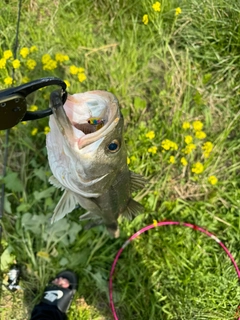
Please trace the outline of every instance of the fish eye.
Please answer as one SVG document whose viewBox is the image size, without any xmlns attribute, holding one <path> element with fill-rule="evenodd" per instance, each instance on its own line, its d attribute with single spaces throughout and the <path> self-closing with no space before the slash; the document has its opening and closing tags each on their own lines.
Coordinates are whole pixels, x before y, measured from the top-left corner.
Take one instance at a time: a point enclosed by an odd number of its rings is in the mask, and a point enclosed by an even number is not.
<svg viewBox="0 0 240 320">
<path fill-rule="evenodd" d="M 114 153 L 118 151 L 120 147 L 120 145 L 119 141 L 115 139 L 115 140 L 112 141 L 108 146 L 108 150 L 112 153 Z"/>
</svg>

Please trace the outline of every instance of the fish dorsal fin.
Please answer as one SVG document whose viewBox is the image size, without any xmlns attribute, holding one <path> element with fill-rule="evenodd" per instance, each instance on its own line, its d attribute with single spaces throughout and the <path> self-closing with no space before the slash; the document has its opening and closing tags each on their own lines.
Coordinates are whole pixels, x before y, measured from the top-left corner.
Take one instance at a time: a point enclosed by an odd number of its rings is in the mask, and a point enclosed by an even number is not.
<svg viewBox="0 0 240 320">
<path fill-rule="evenodd" d="M 146 186 L 147 181 L 144 177 L 139 174 L 135 173 L 131 171 L 130 172 L 130 178 L 131 188 L 131 192 L 137 191 L 138 190 L 144 188 L 145 184 Z"/>
<path fill-rule="evenodd" d="M 144 211 L 144 207 L 142 205 L 131 198 L 128 203 L 126 210 L 123 212 L 123 216 L 124 216 L 129 219 L 131 219 Z"/>
<path fill-rule="evenodd" d="M 78 202 L 77 198 L 72 192 L 65 190 L 54 211 L 54 213 L 51 220 L 51 223 L 53 223 L 61 219 L 67 214 L 73 210 L 74 210 Z"/>
<path fill-rule="evenodd" d="M 64 186 L 52 175 L 49 179 L 49 183 L 50 183 L 57 188 L 61 188 L 62 191 L 64 188 Z"/>
</svg>

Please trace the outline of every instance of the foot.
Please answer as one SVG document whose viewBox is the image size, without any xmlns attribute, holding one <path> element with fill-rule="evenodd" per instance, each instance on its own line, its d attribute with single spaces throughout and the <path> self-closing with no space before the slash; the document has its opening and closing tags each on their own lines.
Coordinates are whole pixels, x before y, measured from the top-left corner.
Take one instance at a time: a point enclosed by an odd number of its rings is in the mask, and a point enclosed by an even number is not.
<svg viewBox="0 0 240 320">
<path fill-rule="evenodd" d="M 51 283 L 51 284 L 47 286 L 44 293 L 44 297 L 42 300 L 42 302 L 47 304 L 56 306 L 61 312 L 66 313 L 70 306 L 74 295 L 76 291 L 77 287 L 77 278 L 75 274 L 73 272 L 69 271 L 64 271 L 60 273 L 59 273 Z"/>
</svg>

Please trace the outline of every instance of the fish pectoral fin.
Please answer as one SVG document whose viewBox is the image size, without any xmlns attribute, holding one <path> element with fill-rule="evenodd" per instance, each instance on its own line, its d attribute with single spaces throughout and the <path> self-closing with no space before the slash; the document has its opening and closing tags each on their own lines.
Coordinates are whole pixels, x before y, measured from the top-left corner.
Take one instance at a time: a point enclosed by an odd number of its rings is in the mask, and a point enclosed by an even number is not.
<svg viewBox="0 0 240 320">
<path fill-rule="evenodd" d="M 64 186 L 52 175 L 49 179 L 49 183 L 56 187 L 57 188 L 61 188 L 62 191 L 64 188 Z"/>
<path fill-rule="evenodd" d="M 147 182 L 147 181 L 144 177 L 139 174 L 135 173 L 131 171 L 130 172 L 130 180 L 131 192 L 137 191 L 138 190 L 144 188 Z"/>
<path fill-rule="evenodd" d="M 95 219 L 99 219 L 99 216 L 98 215 L 93 213 L 94 212 L 87 211 L 89 212 L 87 212 L 79 217 L 79 219 L 80 221 L 85 220 Z"/>
<path fill-rule="evenodd" d="M 131 219 L 144 211 L 144 207 L 139 203 L 132 199 L 130 199 L 128 203 L 127 207 L 123 213 L 121 214 L 125 217 L 129 219 Z"/>
<path fill-rule="evenodd" d="M 55 222 L 61 219 L 67 214 L 76 208 L 76 206 L 78 203 L 77 197 L 71 192 L 66 190 L 65 190 L 54 211 L 54 213 L 51 220 L 51 223 Z"/>
</svg>

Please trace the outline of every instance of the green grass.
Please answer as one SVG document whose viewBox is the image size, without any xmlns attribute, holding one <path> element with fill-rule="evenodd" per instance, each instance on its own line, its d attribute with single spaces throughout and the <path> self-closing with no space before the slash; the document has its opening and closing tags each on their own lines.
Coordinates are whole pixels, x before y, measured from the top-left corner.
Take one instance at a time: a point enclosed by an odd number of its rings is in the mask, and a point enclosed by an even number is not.
<svg viewBox="0 0 240 320">
<path fill-rule="evenodd" d="M 29 56 L 38 62 L 36 68 L 29 72 L 18 50 L 17 56 L 23 65 L 16 72 L 16 85 L 21 84 L 26 76 L 31 80 L 46 76 L 57 76 L 70 82 L 69 93 L 98 89 L 112 91 L 119 99 L 125 120 L 126 131 L 125 135 L 130 161 L 130 169 L 149 178 L 150 183 L 135 196 L 145 206 L 145 212 L 132 221 L 120 220 L 121 236 L 116 240 L 110 239 L 104 228 L 100 227 L 86 231 L 77 219 L 83 210 L 76 210 L 63 220 L 51 226 L 49 220 L 60 195 L 59 191 L 49 185 L 48 179 L 51 174 L 47 161 L 44 129 L 48 123 L 47 119 L 20 125 L 10 131 L 8 170 L 5 180 L 6 186 L 5 211 L 2 223 L 4 232 L 2 263 L 4 272 L 8 271 L 8 264 L 16 259 L 22 267 L 22 277 L 21 284 L 24 290 L 14 295 L 3 289 L 0 307 L 1 319 L 25 319 L 33 307 L 40 299 L 46 283 L 59 270 L 71 268 L 79 275 L 79 290 L 69 312 L 69 319 L 112 319 L 109 303 L 108 282 L 111 265 L 118 250 L 130 235 L 154 220 L 168 219 L 191 222 L 204 227 L 218 236 L 230 250 L 239 265 L 239 241 L 240 227 L 239 204 L 240 195 L 239 180 L 240 169 L 239 152 L 240 139 L 239 94 L 239 33 L 240 3 L 229 0 L 203 0 L 161 1 L 161 13 L 153 12 L 151 1 L 111 1 L 69 1 L 57 0 L 53 2 L 23 0 L 19 40 L 19 48 L 37 46 L 38 50 Z M 203 235 L 189 229 L 165 226 L 148 232 L 125 248 L 118 262 L 114 276 L 114 299 L 119 319 L 215 319 L 233 320 L 240 296 L 236 272 L 227 256 L 215 242 Z M 17 4 L 17 0 L 0 2 L 0 60 L 4 51 L 12 48 L 16 32 Z M 189 156 L 181 152 L 185 147 L 184 136 L 194 134 L 193 130 L 184 131 L 182 125 L 184 121 L 192 122 L 199 119 L 204 125 L 203 129 L 207 136 L 204 141 L 194 139 L 197 148 Z M 68 55 L 70 60 L 63 63 L 53 70 L 42 70 L 41 56 L 49 52 L 53 59 L 57 52 Z M 36 93 L 29 100 L 29 105 L 35 104 L 41 109 L 47 109 L 50 89 Z M 70 64 L 85 68 L 86 80 L 80 84 L 76 75 L 71 75 L 69 71 Z M 5 88 L 4 79 L 11 74 L 11 65 L 9 61 L 6 69 L 0 69 L 0 88 Z M 206 140 L 212 142 L 214 147 L 208 158 L 204 159 L 201 147 Z M 163 151 L 162 142 L 166 138 L 178 144 L 178 150 Z M 192 165 L 197 162 L 203 163 L 204 171 L 198 175 L 191 171 Z M 209 184 L 208 179 L 212 174 L 219 179 L 216 185 Z M 149 14 L 149 23 L 145 26 L 141 20 L 144 14 Z M 184 168 L 179 161 L 185 155 L 189 164 Z M 151 140 L 145 136 L 150 131 L 154 131 L 155 137 Z M 4 132 L 0 132 L 0 144 L 4 147 Z M 182 13 L 175 18 L 176 7 L 181 7 Z M 170 156 L 175 156 L 175 164 L 169 163 Z M 37 135 L 31 136 L 33 128 L 38 128 Z M 155 154 L 148 150 L 152 147 L 158 148 Z"/>
</svg>

